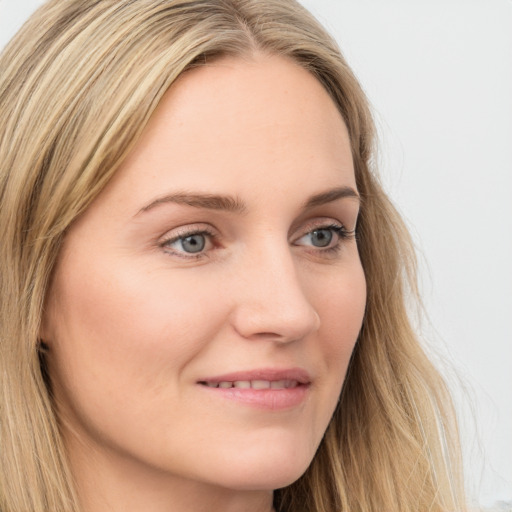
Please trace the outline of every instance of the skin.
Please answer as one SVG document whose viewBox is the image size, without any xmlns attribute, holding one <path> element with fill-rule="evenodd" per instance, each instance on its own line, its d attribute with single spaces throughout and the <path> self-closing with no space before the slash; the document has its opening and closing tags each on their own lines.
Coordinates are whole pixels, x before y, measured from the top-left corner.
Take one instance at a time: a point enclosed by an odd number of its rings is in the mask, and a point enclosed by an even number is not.
<svg viewBox="0 0 512 512">
<path fill-rule="evenodd" d="M 257 55 L 244 59 L 226 58 L 183 74 L 165 96 L 136 147 L 107 187 L 68 231 L 54 274 L 40 336 L 49 346 L 49 370 L 72 466 L 85 512 L 123 511 L 176 512 L 186 511 L 267 512 L 272 509 L 272 490 L 293 483 L 309 466 L 335 408 L 351 354 L 362 323 L 366 297 L 365 280 L 354 237 L 341 237 L 330 225 L 351 231 L 355 229 L 359 205 L 358 197 L 343 197 L 304 208 L 312 196 L 343 187 L 356 188 L 347 128 L 329 96 L 315 77 L 285 58 Z M 311 378 L 302 402 L 284 409 L 261 408 L 221 397 L 198 383 L 201 378 L 257 368 L 298 368 L 306 370 Z M 239 207 L 234 211 L 161 199 L 177 193 L 231 196 Z M 183 236 L 204 230 L 192 240 L 205 243 L 204 250 L 190 255 Z M 332 239 L 327 247 L 319 247 L 315 231 Z"/>
</svg>

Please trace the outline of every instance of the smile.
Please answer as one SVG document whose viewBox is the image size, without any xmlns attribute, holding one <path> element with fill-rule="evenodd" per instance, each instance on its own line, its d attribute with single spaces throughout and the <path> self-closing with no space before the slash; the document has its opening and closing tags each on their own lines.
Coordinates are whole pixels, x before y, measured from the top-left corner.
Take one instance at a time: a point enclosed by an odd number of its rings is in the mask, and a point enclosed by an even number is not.
<svg viewBox="0 0 512 512">
<path fill-rule="evenodd" d="M 295 388 L 300 385 L 298 381 L 294 380 L 280 380 L 276 381 L 260 380 L 239 380 L 235 381 L 207 382 L 200 382 L 200 384 L 213 388 L 218 388 L 227 389 L 231 388 L 264 390 L 267 389 L 286 389 Z"/>
<path fill-rule="evenodd" d="M 308 372 L 301 368 L 279 369 L 270 368 L 230 373 L 208 378 L 201 379 L 197 383 L 214 398 L 214 396 L 243 405 L 271 411 L 290 410 L 304 403 L 311 390 L 311 379 Z"/>
</svg>

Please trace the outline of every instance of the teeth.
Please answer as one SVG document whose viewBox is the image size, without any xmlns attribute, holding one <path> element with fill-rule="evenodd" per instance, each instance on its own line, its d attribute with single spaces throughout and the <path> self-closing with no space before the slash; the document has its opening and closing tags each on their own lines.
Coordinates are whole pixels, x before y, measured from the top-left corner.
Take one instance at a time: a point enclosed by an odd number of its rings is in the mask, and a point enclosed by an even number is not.
<svg viewBox="0 0 512 512">
<path fill-rule="evenodd" d="M 251 381 L 251 387 L 254 389 L 266 389 L 270 388 L 271 384 L 269 381 L 259 380 L 253 380 L 255 381 Z"/>
<path fill-rule="evenodd" d="M 249 381 L 237 381 L 233 383 L 233 387 L 238 388 L 251 388 L 251 382 Z"/>
<path fill-rule="evenodd" d="M 249 389 L 249 388 L 261 390 L 266 389 L 283 389 L 294 388 L 299 385 L 297 381 L 291 380 L 268 381 L 264 380 L 254 380 L 252 381 L 239 381 L 205 382 L 204 384 L 209 387 L 226 389 L 231 388 L 236 388 Z"/>
</svg>

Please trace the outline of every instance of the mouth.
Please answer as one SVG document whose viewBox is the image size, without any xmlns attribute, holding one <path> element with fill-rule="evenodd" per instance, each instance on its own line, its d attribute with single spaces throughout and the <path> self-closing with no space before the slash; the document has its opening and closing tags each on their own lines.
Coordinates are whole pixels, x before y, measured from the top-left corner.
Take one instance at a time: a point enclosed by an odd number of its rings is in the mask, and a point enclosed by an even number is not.
<svg viewBox="0 0 512 512">
<path fill-rule="evenodd" d="M 200 381 L 199 384 L 212 388 L 218 388 L 227 389 L 231 388 L 246 389 L 256 389 L 260 390 L 271 389 L 285 389 L 296 388 L 297 386 L 304 385 L 295 380 L 279 380 L 275 381 L 265 380 L 239 380 L 235 381 L 222 381 L 218 382 L 212 381 Z"/>
<path fill-rule="evenodd" d="M 237 372 L 209 378 L 202 379 L 197 382 L 205 390 L 213 392 L 212 396 L 217 396 L 262 409 L 278 410 L 293 408 L 303 403 L 310 389 L 311 379 L 306 371 L 298 368 L 284 370 L 268 369 L 261 369 L 244 372 Z"/>
</svg>

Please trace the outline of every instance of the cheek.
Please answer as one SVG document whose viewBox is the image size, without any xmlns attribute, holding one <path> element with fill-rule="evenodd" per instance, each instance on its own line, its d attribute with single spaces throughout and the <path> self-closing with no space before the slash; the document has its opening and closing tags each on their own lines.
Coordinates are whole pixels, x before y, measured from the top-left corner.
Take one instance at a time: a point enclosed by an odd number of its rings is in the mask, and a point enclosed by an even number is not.
<svg viewBox="0 0 512 512">
<path fill-rule="evenodd" d="M 75 264 L 71 267 L 64 264 L 58 270 L 48 305 L 50 341 L 53 361 L 50 361 L 50 374 L 61 382 L 63 388 L 77 395 L 73 401 L 86 403 L 97 394 L 116 396 L 122 401 L 141 396 L 141 405 L 151 392 L 179 384 L 182 369 L 203 350 L 221 327 L 223 316 L 223 303 L 201 283 L 194 283 L 189 274 L 183 280 L 174 274 L 170 280 L 165 272 L 145 272 L 142 265 L 135 273 L 133 265 L 123 269 L 122 260 L 117 260 L 115 266 L 99 262 L 87 265 Z M 208 317 L 199 319 L 199 311 L 209 311 Z"/>
<path fill-rule="evenodd" d="M 316 296 L 316 307 L 321 319 L 321 342 L 324 360 L 326 364 L 329 377 L 332 384 L 331 388 L 333 395 L 337 395 L 341 389 L 349 362 L 361 328 L 364 316 L 366 304 L 366 282 L 363 270 L 359 263 L 355 263 L 344 271 L 341 279 L 332 284 Z"/>
<path fill-rule="evenodd" d="M 146 272 L 133 264 L 124 269 L 121 260 L 115 265 L 91 265 L 94 271 L 67 272 L 67 267 L 63 268 L 56 281 L 51 308 L 54 330 L 62 332 L 59 338 L 83 345 L 85 349 L 117 352 L 140 348 L 150 349 L 154 345 L 162 350 L 162 343 L 170 350 L 177 344 L 196 339 L 197 330 L 200 324 L 205 330 L 215 327 L 215 321 L 222 306 L 212 293 L 204 287 L 204 283 L 195 283 L 188 275 L 185 279 L 162 272 Z M 198 322 L 198 313 L 208 307 L 210 323 Z M 177 352 L 181 352 L 184 347 L 179 345 Z"/>
<path fill-rule="evenodd" d="M 86 439 L 102 439 L 115 448 L 130 447 L 158 460 L 163 441 L 178 428 L 174 410 L 182 411 L 185 419 L 189 410 L 187 381 L 190 362 L 202 356 L 223 325 L 225 306 L 214 291 L 203 283 L 195 283 L 189 272 L 184 278 L 159 270 L 133 272 L 134 265 L 124 269 L 120 258 L 115 267 L 97 262 L 93 265 L 62 266 L 57 272 L 48 306 L 50 343 L 49 371 L 57 403 L 63 419 Z M 152 446 L 151 438 L 161 440 Z M 189 426 L 180 430 L 187 433 Z"/>
<path fill-rule="evenodd" d="M 337 348 L 341 351 L 346 344 L 350 348 L 355 342 L 362 325 L 366 304 L 366 281 L 361 264 L 357 260 L 340 271 L 340 275 L 324 286 L 322 290 L 317 290 L 315 294 L 315 304 L 322 321 L 322 328 L 326 336 L 333 345 L 333 349 Z"/>
</svg>

